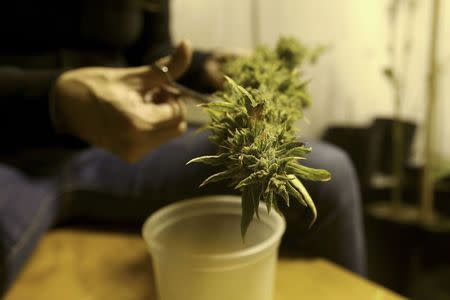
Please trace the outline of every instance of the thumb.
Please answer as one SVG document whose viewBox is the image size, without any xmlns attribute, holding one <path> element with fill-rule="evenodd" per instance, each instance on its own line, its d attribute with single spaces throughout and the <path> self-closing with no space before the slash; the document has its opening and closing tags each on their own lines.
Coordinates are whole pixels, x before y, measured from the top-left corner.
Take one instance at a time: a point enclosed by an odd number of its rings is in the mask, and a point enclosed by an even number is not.
<svg viewBox="0 0 450 300">
<path fill-rule="evenodd" d="M 190 45 L 187 41 L 182 41 L 176 48 L 174 53 L 157 61 L 156 64 L 162 66 L 166 66 L 170 75 L 173 79 L 179 78 L 188 68 L 192 60 L 192 49 Z M 125 75 L 125 79 L 139 78 L 139 81 L 142 81 L 140 89 L 143 90 L 149 90 L 159 86 L 162 84 L 167 82 L 167 76 L 160 69 L 151 65 L 149 66 L 144 66 L 131 68 L 127 68 L 127 74 Z"/>
<path fill-rule="evenodd" d="M 188 41 L 182 41 L 176 48 L 174 53 L 170 56 L 164 57 L 157 61 L 156 64 L 167 67 L 170 74 L 173 79 L 179 78 L 188 68 L 192 60 L 192 55 L 193 49 Z"/>
</svg>

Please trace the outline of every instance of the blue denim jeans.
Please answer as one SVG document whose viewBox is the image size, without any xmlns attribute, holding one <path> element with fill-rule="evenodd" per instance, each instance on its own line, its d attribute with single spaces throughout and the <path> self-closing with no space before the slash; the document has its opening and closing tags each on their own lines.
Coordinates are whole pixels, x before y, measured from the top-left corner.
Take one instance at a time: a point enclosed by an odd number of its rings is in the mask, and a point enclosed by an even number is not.
<svg viewBox="0 0 450 300">
<path fill-rule="evenodd" d="M 23 170 L 0 163 L 0 276 L 3 292 L 10 285 L 42 236 L 58 219 L 91 219 L 97 222 L 129 222 L 140 223 L 150 214 L 157 209 L 172 202 L 199 195 L 233 193 L 225 184 L 221 183 L 198 189 L 199 184 L 214 171 L 211 167 L 199 164 L 185 165 L 190 158 L 214 152 L 214 146 L 207 140 L 207 133 L 195 134 L 191 130 L 184 135 L 156 149 L 138 163 L 130 165 L 100 149 L 91 148 L 74 154 L 62 164 L 55 167 L 53 175 L 29 177 Z M 333 179 L 326 183 L 304 182 L 318 206 L 318 220 L 309 231 L 307 227 L 310 216 L 307 210 L 295 203 L 287 212 L 286 219 L 288 224 L 282 245 L 291 254 L 313 257 L 317 256 L 326 258 L 362 275 L 366 272 L 364 243 L 360 196 L 354 170 L 348 158 L 341 150 L 324 143 L 310 142 L 313 150 L 306 163 L 310 166 L 328 169 L 332 173 Z M 48 160 L 47 164 L 55 163 Z"/>
</svg>

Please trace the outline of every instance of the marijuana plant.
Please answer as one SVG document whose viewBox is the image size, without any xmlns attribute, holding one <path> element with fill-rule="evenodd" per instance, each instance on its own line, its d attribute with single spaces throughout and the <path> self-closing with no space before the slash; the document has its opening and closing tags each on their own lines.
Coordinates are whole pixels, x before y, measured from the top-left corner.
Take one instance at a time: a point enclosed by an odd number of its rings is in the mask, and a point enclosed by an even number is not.
<svg viewBox="0 0 450 300">
<path fill-rule="evenodd" d="M 211 130 L 210 140 L 218 146 L 217 155 L 198 157 L 188 163 L 201 162 L 209 165 L 223 167 L 224 170 L 207 178 L 202 185 L 223 180 L 229 180 L 233 188 L 242 192 L 242 208 L 241 233 L 243 238 L 255 213 L 259 218 L 258 209 L 260 201 L 265 201 L 269 214 L 272 208 L 280 213 L 279 204 L 283 203 L 288 206 L 293 199 L 310 209 L 313 215 L 311 225 L 315 222 L 317 213 L 314 203 L 300 179 L 319 181 L 326 181 L 330 179 L 330 174 L 327 170 L 309 168 L 300 163 L 312 149 L 297 141 L 294 122 L 302 117 L 304 108 L 310 104 L 310 99 L 306 90 L 307 83 L 301 79 L 298 67 L 305 62 L 316 58 L 320 49 L 312 51 L 291 38 L 281 38 L 274 50 L 264 47 L 257 48 L 252 56 L 237 58 L 228 62 L 224 66 L 227 82 L 223 91 L 216 93 L 220 100 L 203 105 L 210 117 L 210 122 L 206 127 Z"/>
</svg>

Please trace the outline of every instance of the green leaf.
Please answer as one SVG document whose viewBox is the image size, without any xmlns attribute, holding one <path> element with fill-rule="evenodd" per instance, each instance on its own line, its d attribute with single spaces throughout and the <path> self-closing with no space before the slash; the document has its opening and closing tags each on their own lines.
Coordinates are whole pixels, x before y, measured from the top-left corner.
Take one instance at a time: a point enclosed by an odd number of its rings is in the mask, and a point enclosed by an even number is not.
<svg viewBox="0 0 450 300">
<path fill-rule="evenodd" d="M 297 147 L 304 147 L 304 144 L 300 142 L 296 141 L 292 141 L 292 142 L 283 143 L 283 144 L 279 146 L 277 150 L 283 151 L 290 150 Z"/>
<path fill-rule="evenodd" d="M 273 192 L 269 191 L 270 192 L 266 192 L 266 196 L 265 200 L 267 208 L 267 211 L 269 215 L 271 211 L 272 204 L 274 200 Z"/>
<path fill-rule="evenodd" d="M 227 179 L 232 178 L 233 172 L 232 170 L 225 170 L 227 171 L 220 172 L 213 175 L 212 175 L 205 180 L 200 186 L 201 187 L 209 183 L 215 182 Z"/>
<path fill-rule="evenodd" d="M 213 166 L 218 166 L 224 164 L 226 161 L 226 155 L 222 154 L 221 155 L 205 156 L 199 157 L 192 159 L 185 164 L 187 165 L 193 163 L 202 163 Z"/>
<path fill-rule="evenodd" d="M 317 218 L 317 210 L 313 201 L 307 190 L 301 182 L 299 179 L 294 176 L 296 178 L 292 178 L 291 182 L 295 188 L 299 191 L 307 205 L 310 209 L 312 213 L 313 217 L 311 223 L 310 221 L 309 227 L 311 227 L 315 222 Z"/>
<path fill-rule="evenodd" d="M 244 88 L 236 83 L 234 80 L 227 76 L 225 76 L 225 78 L 232 88 L 236 90 L 239 94 L 244 95 L 249 99 L 253 106 L 256 106 L 256 103 L 254 97 Z"/>
<path fill-rule="evenodd" d="M 255 184 L 250 187 L 251 195 L 252 193 L 252 198 L 255 210 L 256 215 L 258 219 L 260 218 L 259 213 L 259 206 L 261 197 L 263 192 L 263 188 L 261 184 Z"/>
<path fill-rule="evenodd" d="M 263 178 L 266 173 L 264 170 L 263 170 L 253 173 L 244 179 L 239 182 L 235 189 L 239 189 L 246 186 L 257 183 L 259 183 L 261 182 L 261 178 Z"/>
<path fill-rule="evenodd" d="M 291 183 L 290 180 L 286 186 L 288 193 L 294 197 L 296 199 L 297 199 L 300 204 L 306 207 L 308 206 L 303 197 L 298 190 L 294 187 L 293 183 Z M 293 176 L 292 174 L 291 176 Z"/>
<path fill-rule="evenodd" d="M 300 160 L 306 160 L 306 158 L 305 157 L 293 156 L 287 156 L 289 157 L 285 157 L 281 159 L 280 159 L 279 163 L 283 163 L 294 162 L 294 163 Z"/>
<path fill-rule="evenodd" d="M 242 180 L 236 185 L 235 189 L 240 189 L 244 187 L 248 186 L 255 183 L 258 183 L 260 179 L 256 176 L 254 175 L 256 174 L 252 174 Z"/>
<path fill-rule="evenodd" d="M 240 154 L 239 159 L 244 163 L 242 164 L 249 165 L 255 164 L 260 160 L 253 155 Z"/>
<path fill-rule="evenodd" d="M 316 169 L 304 166 L 297 163 L 288 163 L 287 172 L 295 174 L 295 175 L 307 180 L 316 181 L 329 181 L 331 178 L 331 174 L 326 170 L 320 169 Z"/>
<path fill-rule="evenodd" d="M 243 240 L 244 240 L 247 230 L 253 218 L 255 212 L 255 208 L 252 193 L 249 189 L 245 189 L 242 195 L 242 202 L 241 204 L 242 208 L 241 229 L 241 235 Z"/>
<path fill-rule="evenodd" d="M 304 156 L 311 152 L 311 148 L 307 147 L 306 147 L 302 145 L 291 149 L 287 151 L 286 150 L 286 155 L 289 156 Z"/>
<path fill-rule="evenodd" d="M 272 205 L 276 212 L 280 214 L 281 216 L 282 214 L 282 213 L 278 206 L 277 201 L 277 200 L 276 198 L 273 202 L 272 200 Z"/>
<path fill-rule="evenodd" d="M 289 195 L 287 191 L 286 186 L 285 184 L 281 185 L 280 185 L 277 191 L 281 198 L 284 200 L 285 203 L 289 208 L 290 204 L 289 199 Z"/>
</svg>

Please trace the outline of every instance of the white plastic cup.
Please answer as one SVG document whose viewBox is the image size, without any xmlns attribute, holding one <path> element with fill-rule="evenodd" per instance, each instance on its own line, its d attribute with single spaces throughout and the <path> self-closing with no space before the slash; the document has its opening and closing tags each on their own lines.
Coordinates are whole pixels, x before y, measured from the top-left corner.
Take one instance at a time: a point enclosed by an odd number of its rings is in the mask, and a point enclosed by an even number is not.
<svg viewBox="0 0 450 300">
<path fill-rule="evenodd" d="M 157 291 L 160 300 L 272 300 L 279 244 L 286 225 L 284 219 L 275 212 L 268 214 L 265 206 L 262 202 L 259 208 L 260 220 L 255 219 L 250 223 L 244 242 L 240 235 L 241 198 L 237 196 L 208 196 L 174 203 L 157 211 L 148 218 L 143 227 L 143 235 L 152 257 Z"/>
</svg>

